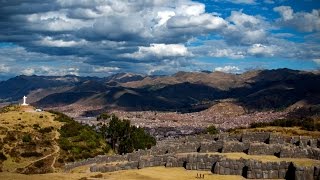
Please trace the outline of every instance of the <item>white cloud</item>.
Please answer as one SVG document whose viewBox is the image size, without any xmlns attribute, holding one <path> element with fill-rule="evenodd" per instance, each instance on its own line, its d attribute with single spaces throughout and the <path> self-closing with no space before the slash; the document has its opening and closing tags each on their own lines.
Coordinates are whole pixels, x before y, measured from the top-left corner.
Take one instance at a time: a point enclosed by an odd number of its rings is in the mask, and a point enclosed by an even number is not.
<svg viewBox="0 0 320 180">
<path fill-rule="evenodd" d="M 305 32 L 309 32 L 320 31 L 320 10 L 313 9 L 310 13 L 306 12 L 296 12 L 296 14 L 290 6 L 280 6 L 274 8 L 274 11 L 280 13 L 281 17 L 282 18 L 278 19 L 278 24 L 281 26 L 287 26 L 295 28 L 300 31 Z"/>
<path fill-rule="evenodd" d="M 236 43 L 250 45 L 256 43 L 262 43 L 266 40 L 267 32 L 269 26 L 261 17 L 248 15 L 240 11 L 232 11 L 230 17 L 229 16 L 227 20 L 231 22 L 226 29 L 225 28 L 222 32 L 226 38 L 227 42 L 234 44 Z"/>
<path fill-rule="evenodd" d="M 174 11 L 160 11 L 156 13 L 158 14 L 157 15 L 156 19 L 158 20 L 158 24 L 155 26 L 160 26 L 165 24 L 170 18 L 176 15 Z"/>
<path fill-rule="evenodd" d="M 187 28 L 200 27 L 204 29 L 212 30 L 217 29 L 222 29 L 222 28 L 227 26 L 227 22 L 223 19 L 222 18 L 207 14 L 201 14 L 203 15 L 195 16 L 177 16 L 173 17 L 168 20 L 167 25 L 170 28 Z"/>
<path fill-rule="evenodd" d="M 316 59 L 313 59 L 313 61 L 319 65 L 320 65 L 320 58 Z"/>
<path fill-rule="evenodd" d="M 252 55 L 263 56 L 274 56 L 275 54 L 275 47 L 271 46 L 268 46 L 260 44 L 254 44 L 248 49 L 248 53 Z"/>
<path fill-rule="evenodd" d="M 216 71 L 218 71 L 228 73 L 236 73 L 240 71 L 240 68 L 236 66 L 232 66 L 228 65 L 228 66 L 221 67 L 217 67 L 213 70 Z"/>
<path fill-rule="evenodd" d="M 177 10 L 177 15 L 186 16 L 198 16 L 204 13 L 205 13 L 205 6 L 204 4 L 196 3 L 192 3 L 194 4 L 189 4 L 178 6 L 176 12 Z"/>
<path fill-rule="evenodd" d="M 117 67 L 93 67 L 93 72 L 100 73 L 107 73 L 117 71 L 121 69 Z"/>
<path fill-rule="evenodd" d="M 35 69 L 31 68 L 28 68 L 21 71 L 21 73 L 25 75 L 29 75 L 27 76 L 35 74 Z"/>
<path fill-rule="evenodd" d="M 45 46 L 58 47 L 71 47 L 75 46 L 82 45 L 86 44 L 86 41 L 84 40 L 79 41 L 75 41 L 71 40 L 72 41 L 66 41 L 62 39 L 55 40 L 50 37 L 46 37 L 44 38 L 40 41 L 38 43 Z"/>
<path fill-rule="evenodd" d="M 241 52 L 243 51 L 238 51 L 230 49 L 217 49 L 209 53 L 209 56 L 214 57 L 228 57 L 234 59 L 241 59 L 245 57 L 245 53 Z"/>
<path fill-rule="evenodd" d="M 166 58 L 169 57 L 186 57 L 191 55 L 188 51 L 188 50 L 184 45 L 180 44 L 151 44 L 149 45 L 151 46 L 147 47 L 140 46 L 138 51 L 134 53 L 130 54 L 125 54 L 124 57 L 128 57 L 138 59 L 142 59 L 148 57 Z"/>
<path fill-rule="evenodd" d="M 6 73 L 10 71 L 10 67 L 9 67 L 4 64 L 0 64 L 0 73 Z"/>
<path fill-rule="evenodd" d="M 259 19 L 256 17 L 249 15 L 243 13 L 238 11 L 232 11 L 231 14 L 232 15 L 228 18 L 229 20 L 237 25 L 241 26 L 245 26 L 256 25 L 260 23 L 260 19 Z"/>
<path fill-rule="evenodd" d="M 80 28 L 93 26 L 92 25 L 94 21 L 83 20 L 79 19 L 74 19 L 67 17 L 66 13 L 65 12 L 61 10 L 62 11 L 53 11 L 41 13 L 37 13 L 28 15 L 18 15 L 17 17 L 21 19 L 25 19 L 28 23 L 26 27 L 27 29 L 39 31 L 39 30 L 46 31 L 51 31 L 55 32 L 64 31 L 70 31 L 79 30 Z"/>
<path fill-rule="evenodd" d="M 293 19 L 293 9 L 289 6 L 278 6 L 280 7 L 276 7 L 275 6 L 274 11 L 280 13 L 281 16 L 285 21 Z"/>
<path fill-rule="evenodd" d="M 79 76 L 79 71 L 81 70 L 77 67 L 58 67 L 44 66 L 41 66 L 37 67 L 30 67 L 25 69 L 21 71 L 22 74 L 27 75 L 35 75 L 33 74 L 41 75 L 58 76 L 71 75 L 75 75 Z"/>
</svg>

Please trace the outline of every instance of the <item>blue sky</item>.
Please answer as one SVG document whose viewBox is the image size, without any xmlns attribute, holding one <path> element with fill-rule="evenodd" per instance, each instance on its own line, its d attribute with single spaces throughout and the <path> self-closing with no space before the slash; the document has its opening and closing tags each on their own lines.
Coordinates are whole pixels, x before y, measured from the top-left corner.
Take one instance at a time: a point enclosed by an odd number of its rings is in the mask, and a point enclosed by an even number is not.
<svg viewBox="0 0 320 180">
<path fill-rule="evenodd" d="M 31 75 L 65 75 L 69 74 L 85 76 L 107 76 L 114 73 L 123 72 L 130 72 L 146 74 L 170 74 L 180 71 L 199 71 L 203 70 L 239 73 L 254 69 L 264 69 L 287 68 L 305 70 L 316 70 L 320 68 L 320 1 L 316 0 L 218 0 L 201 0 L 197 1 L 185 0 L 172 1 L 164 0 L 113 1 L 109 0 L 44 0 L 40 2 L 36 0 L 24 0 L 20 1 L 0 1 L 0 81 L 20 74 Z"/>
</svg>

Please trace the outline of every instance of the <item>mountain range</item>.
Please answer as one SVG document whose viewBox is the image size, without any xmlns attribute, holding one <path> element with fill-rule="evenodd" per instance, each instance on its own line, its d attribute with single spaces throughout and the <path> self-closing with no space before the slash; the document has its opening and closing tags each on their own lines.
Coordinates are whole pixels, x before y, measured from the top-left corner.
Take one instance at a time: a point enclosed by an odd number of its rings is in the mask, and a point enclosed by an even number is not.
<svg viewBox="0 0 320 180">
<path fill-rule="evenodd" d="M 79 106 L 83 107 L 94 106 L 100 107 L 89 112 L 97 112 L 109 109 L 119 109 L 140 111 L 145 110 L 173 111 L 188 112 L 203 110 L 222 100 L 229 99 L 249 111 L 279 110 L 291 107 L 308 106 L 320 104 L 320 74 L 317 72 L 310 72 L 287 69 L 277 69 L 275 70 L 263 70 L 249 71 L 242 74 L 231 74 L 220 72 L 179 72 L 173 75 L 161 76 L 151 76 L 128 73 L 120 73 L 105 78 L 91 77 L 65 76 L 18 76 L 5 81 L 0 82 L 0 100 L 3 102 L 12 102 L 19 101 L 24 95 L 28 95 L 28 102 L 36 106 L 44 108 L 50 108 L 68 106 Z"/>
</svg>

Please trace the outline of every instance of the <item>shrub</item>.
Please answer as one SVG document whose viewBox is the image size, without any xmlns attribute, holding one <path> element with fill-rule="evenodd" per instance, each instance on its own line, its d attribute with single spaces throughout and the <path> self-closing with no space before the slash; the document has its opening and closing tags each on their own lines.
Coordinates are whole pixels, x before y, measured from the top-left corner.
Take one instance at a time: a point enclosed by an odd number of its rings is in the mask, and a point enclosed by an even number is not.
<svg viewBox="0 0 320 180">
<path fill-rule="evenodd" d="M 4 152 L 0 152 L 0 160 L 3 161 L 7 160 L 7 157 L 2 153 Z"/>
<path fill-rule="evenodd" d="M 261 128 L 269 126 L 288 127 L 293 127 L 295 126 L 300 127 L 305 130 L 312 131 L 319 131 L 320 129 L 320 124 L 313 119 L 307 118 L 303 119 L 278 119 L 271 122 L 264 122 L 254 123 L 250 124 L 250 128 Z"/>
<path fill-rule="evenodd" d="M 45 164 L 43 160 L 41 160 L 36 162 L 35 161 L 34 166 L 38 168 L 42 168 Z"/>
<path fill-rule="evenodd" d="M 214 125 L 210 125 L 210 126 L 206 128 L 206 133 L 211 134 L 217 134 L 218 132 L 218 131 Z"/>
<path fill-rule="evenodd" d="M 65 152 L 61 153 L 66 156 L 62 158 L 67 162 L 93 157 L 98 154 L 105 154 L 111 148 L 106 142 L 101 133 L 96 132 L 94 128 L 87 125 L 83 125 L 75 121 L 71 118 L 61 113 L 52 111 L 50 112 L 56 115 L 54 120 L 64 122 L 64 125 L 60 128 L 59 133 L 60 131 L 60 137 L 58 141 L 60 148 Z"/>
<path fill-rule="evenodd" d="M 51 125 L 50 127 L 42 128 L 38 131 L 41 133 L 49 133 L 54 129 Z"/>
<path fill-rule="evenodd" d="M 112 118 L 110 117 L 112 116 L 107 113 L 103 113 L 98 116 L 97 117 L 97 121 L 102 120 L 106 120 L 110 118 Z"/>
<path fill-rule="evenodd" d="M 33 129 L 40 129 L 40 125 L 38 124 L 34 124 L 33 127 Z"/>
<path fill-rule="evenodd" d="M 29 157 L 40 157 L 44 154 L 37 152 L 23 152 L 22 154 L 21 152 L 21 157 L 26 157 L 24 158 Z"/>
<path fill-rule="evenodd" d="M 29 134 L 27 134 L 23 136 L 22 141 L 26 143 L 29 142 L 33 141 L 32 140 L 31 135 Z"/>
</svg>

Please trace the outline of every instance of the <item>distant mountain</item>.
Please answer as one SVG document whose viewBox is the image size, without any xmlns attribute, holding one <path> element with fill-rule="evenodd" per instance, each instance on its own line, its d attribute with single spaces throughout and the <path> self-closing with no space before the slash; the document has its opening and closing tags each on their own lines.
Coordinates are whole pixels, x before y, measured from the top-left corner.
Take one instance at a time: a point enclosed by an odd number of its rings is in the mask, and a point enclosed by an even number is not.
<svg viewBox="0 0 320 180">
<path fill-rule="evenodd" d="M 74 86 L 84 81 L 92 79 L 97 79 L 95 78 L 88 77 L 68 76 L 29 76 L 22 75 L 9 79 L 10 80 L 0 82 L 0 100 L 13 101 L 20 99 L 25 95 L 26 95 L 31 91 L 39 89 L 44 89 L 57 87 L 68 86 Z"/>
<path fill-rule="evenodd" d="M 287 69 L 278 69 L 276 70 L 267 70 L 251 71 L 241 74 L 231 74 L 220 72 L 179 72 L 173 75 L 167 76 L 148 76 L 125 73 L 117 74 L 104 78 L 76 77 L 77 76 L 59 77 L 31 76 L 19 76 L 0 83 L 0 98 L 3 99 L 13 100 L 19 98 L 28 93 L 35 100 L 34 105 L 45 107 L 67 107 L 87 111 L 84 109 L 80 109 L 75 107 L 90 107 L 93 112 L 95 106 L 102 110 L 110 108 L 132 110 L 152 110 L 175 111 L 185 112 L 202 110 L 208 108 L 217 101 L 225 99 L 232 99 L 248 111 L 275 110 L 280 110 L 289 107 L 296 107 L 301 104 L 306 105 L 320 104 L 320 74 L 318 73 L 299 71 Z"/>
<path fill-rule="evenodd" d="M 139 81 L 145 78 L 145 76 L 144 75 L 129 73 L 118 73 L 113 75 L 112 75 L 105 78 L 105 81 L 108 82 L 112 82 L 112 81 L 120 83 L 124 83 L 134 81 Z"/>
<path fill-rule="evenodd" d="M 142 75 L 138 75 L 126 73 L 120 73 L 105 78 L 91 77 L 82 77 L 70 75 L 64 76 L 35 76 L 37 75 L 30 76 L 22 75 L 9 79 L 6 81 L 0 81 L 0 101 L 15 101 L 21 99 L 23 96 L 28 94 L 33 91 L 41 89 L 41 90 L 46 89 L 50 89 L 55 88 L 58 92 L 59 87 L 74 87 L 74 89 L 72 90 L 81 89 L 81 91 L 86 91 L 85 87 L 86 88 L 92 88 L 96 89 L 99 86 L 104 86 L 105 83 L 110 83 L 114 82 L 115 84 L 133 81 L 140 80 L 144 78 Z"/>
</svg>

